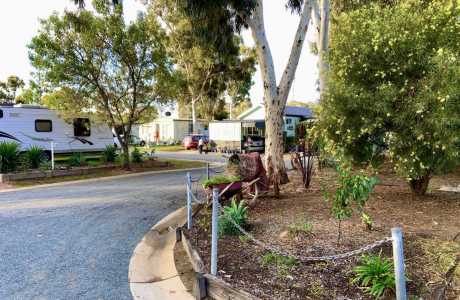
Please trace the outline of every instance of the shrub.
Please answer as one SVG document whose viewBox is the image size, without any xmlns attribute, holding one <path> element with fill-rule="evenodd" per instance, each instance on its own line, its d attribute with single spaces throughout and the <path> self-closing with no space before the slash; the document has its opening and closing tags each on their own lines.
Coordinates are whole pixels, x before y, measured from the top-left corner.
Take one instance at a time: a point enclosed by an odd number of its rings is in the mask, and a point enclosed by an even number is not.
<svg viewBox="0 0 460 300">
<path fill-rule="evenodd" d="M 204 188 L 206 188 L 210 187 L 214 185 L 223 184 L 229 184 L 229 183 L 241 181 L 241 177 L 237 176 L 230 176 L 218 175 L 220 176 L 215 176 L 211 178 L 204 181 L 203 184 Z"/>
<path fill-rule="evenodd" d="M 47 159 L 44 149 L 38 146 L 31 146 L 24 154 L 24 158 L 27 165 L 29 167 L 33 169 L 38 169 L 43 162 Z"/>
<path fill-rule="evenodd" d="M 349 169 L 345 167 L 338 167 L 337 170 L 339 174 L 339 184 L 332 199 L 332 214 L 339 221 L 338 232 L 338 242 L 340 242 L 341 232 L 341 221 L 342 221 L 351 217 L 354 210 L 359 214 L 363 222 L 369 230 L 372 224 L 371 217 L 364 212 L 364 207 L 375 185 L 379 181 L 374 177 L 370 178 L 361 173 L 362 174 L 353 175 Z M 327 201 L 332 198 L 329 193 L 325 191 L 324 196 Z"/>
<path fill-rule="evenodd" d="M 132 162 L 137 163 L 141 163 L 142 161 L 142 154 L 137 147 L 131 152 L 131 158 Z"/>
<path fill-rule="evenodd" d="M 245 205 L 244 201 L 236 202 L 234 198 L 233 198 L 230 206 L 224 207 L 223 215 L 219 217 L 219 236 L 226 235 L 239 235 L 240 233 L 239 229 L 227 218 L 231 218 L 235 223 L 244 228 L 247 224 L 247 208 Z"/>
<path fill-rule="evenodd" d="M 6 173 L 10 172 L 15 171 L 17 167 L 19 162 L 20 152 L 20 147 L 18 143 L 12 142 L 8 142 L 2 141 L 4 142 L 0 142 L 0 172 L 2 173 Z"/>
<path fill-rule="evenodd" d="M 390 6 L 370 5 L 357 10 L 341 14 L 332 25 L 329 60 L 331 69 L 327 95 L 322 103 L 320 126 L 337 154 L 357 163 L 381 163 L 383 154 L 387 152 L 398 174 L 406 179 L 415 194 L 425 194 L 432 174 L 447 173 L 460 163 L 460 152 L 458 146 L 460 139 L 460 53 L 458 22 L 460 6 L 448 5 L 441 1 L 405 0 Z"/>
<path fill-rule="evenodd" d="M 378 255 L 365 255 L 361 257 L 360 265 L 354 268 L 355 278 L 354 276 L 353 282 L 364 288 L 364 291 L 377 299 L 381 298 L 387 291 L 395 289 L 395 280 L 393 263 L 387 258 L 382 258 L 381 253 Z"/>
<path fill-rule="evenodd" d="M 117 155 L 117 148 L 113 145 L 107 145 L 102 153 L 102 158 L 104 162 L 107 162 L 112 163 L 116 161 Z"/>
<path fill-rule="evenodd" d="M 86 159 L 82 153 L 80 152 L 76 152 L 71 155 L 68 160 L 67 163 L 69 166 L 76 167 L 82 166 L 86 163 Z"/>
</svg>

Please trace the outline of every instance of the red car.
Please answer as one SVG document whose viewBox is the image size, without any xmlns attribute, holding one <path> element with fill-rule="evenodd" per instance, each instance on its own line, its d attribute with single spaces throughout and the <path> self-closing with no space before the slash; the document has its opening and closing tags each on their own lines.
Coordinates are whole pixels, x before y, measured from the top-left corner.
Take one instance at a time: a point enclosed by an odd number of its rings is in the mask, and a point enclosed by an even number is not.
<svg viewBox="0 0 460 300">
<path fill-rule="evenodd" d="M 198 147 L 198 143 L 201 137 L 203 140 L 205 145 L 206 144 L 208 143 L 208 137 L 204 135 L 190 135 L 185 137 L 184 138 L 182 142 L 183 145 L 186 150 L 195 149 L 199 148 Z"/>
</svg>

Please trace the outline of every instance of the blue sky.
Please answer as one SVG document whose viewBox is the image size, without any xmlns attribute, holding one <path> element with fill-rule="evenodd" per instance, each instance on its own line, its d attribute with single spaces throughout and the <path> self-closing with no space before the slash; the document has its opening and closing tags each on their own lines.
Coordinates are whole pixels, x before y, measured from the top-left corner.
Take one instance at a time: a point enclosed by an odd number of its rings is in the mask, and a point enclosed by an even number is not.
<svg viewBox="0 0 460 300">
<path fill-rule="evenodd" d="M 0 54 L 0 80 L 4 80 L 8 76 L 14 74 L 28 81 L 32 68 L 29 63 L 26 46 L 37 31 L 40 18 L 45 18 L 55 11 L 61 12 L 65 9 L 76 9 L 70 0 L 15 0 L 13 1 L 0 1 L 0 35 L 1 39 Z M 292 15 L 284 7 L 284 1 L 265 0 L 265 13 L 267 34 L 271 47 L 278 79 L 289 57 L 290 48 L 298 22 L 298 16 Z M 305 102 L 313 101 L 318 98 L 315 88 L 315 83 L 318 73 L 316 63 L 316 57 L 310 53 L 308 44 L 306 42 L 289 99 Z M 124 0 L 125 15 L 128 20 L 132 20 L 144 6 L 138 0 Z M 254 76 L 254 85 L 251 91 L 251 98 L 254 103 L 261 103 L 263 93 L 259 71 Z M 244 32 L 243 36 L 246 44 L 252 45 L 253 41 L 249 32 Z M 310 31 L 308 35 L 309 40 L 315 40 Z"/>
</svg>

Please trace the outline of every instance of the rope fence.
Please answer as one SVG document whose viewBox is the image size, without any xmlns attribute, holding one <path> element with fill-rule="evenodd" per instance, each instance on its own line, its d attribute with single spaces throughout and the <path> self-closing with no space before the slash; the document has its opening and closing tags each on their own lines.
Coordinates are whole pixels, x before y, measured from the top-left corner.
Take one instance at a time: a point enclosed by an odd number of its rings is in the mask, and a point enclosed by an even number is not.
<svg viewBox="0 0 460 300">
<path fill-rule="evenodd" d="M 392 237 L 386 237 L 382 239 L 354 250 L 338 254 L 321 256 L 310 256 L 296 255 L 257 239 L 252 234 L 248 232 L 237 223 L 231 217 L 224 213 L 224 210 L 219 202 L 219 189 L 214 188 L 212 195 L 212 216 L 211 221 L 212 225 L 211 232 L 211 274 L 217 277 L 218 225 L 218 220 L 220 215 L 224 217 L 247 238 L 255 244 L 266 250 L 285 257 L 291 257 L 304 263 L 332 261 L 349 258 L 355 256 L 371 251 L 384 245 L 391 242 L 393 249 L 393 256 L 395 268 L 395 276 L 397 300 L 407 300 L 404 266 L 403 246 L 402 237 L 402 232 L 400 228 L 392 228 Z M 187 173 L 187 205 L 188 217 L 187 226 L 190 231 L 192 224 L 192 202 L 203 204 L 207 202 L 206 200 L 200 200 L 192 190 L 192 183 L 197 181 L 192 181 L 189 173 Z M 210 168 L 207 168 L 208 175 Z"/>
</svg>

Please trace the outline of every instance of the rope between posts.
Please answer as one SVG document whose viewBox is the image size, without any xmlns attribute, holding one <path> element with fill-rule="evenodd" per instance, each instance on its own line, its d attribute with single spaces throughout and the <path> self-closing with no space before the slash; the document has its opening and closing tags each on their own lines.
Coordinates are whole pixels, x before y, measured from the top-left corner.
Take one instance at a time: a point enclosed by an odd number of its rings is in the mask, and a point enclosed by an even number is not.
<svg viewBox="0 0 460 300">
<path fill-rule="evenodd" d="M 315 257 L 294 255 L 288 252 L 279 249 L 271 245 L 265 243 L 257 239 L 251 234 L 249 233 L 233 220 L 232 218 L 225 214 L 223 209 L 219 203 L 219 208 L 223 216 L 233 224 L 240 232 L 246 236 L 256 244 L 261 247 L 282 256 L 287 256 L 295 258 L 300 261 L 305 262 L 331 261 L 340 259 L 344 259 L 364 253 L 368 252 L 389 242 L 393 240 L 390 236 L 383 239 L 362 247 L 358 249 L 344 253 L 338 254 Z"/>
</svg>

